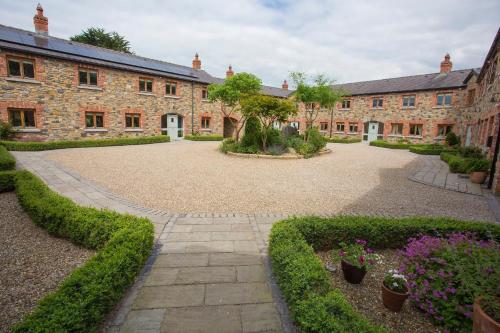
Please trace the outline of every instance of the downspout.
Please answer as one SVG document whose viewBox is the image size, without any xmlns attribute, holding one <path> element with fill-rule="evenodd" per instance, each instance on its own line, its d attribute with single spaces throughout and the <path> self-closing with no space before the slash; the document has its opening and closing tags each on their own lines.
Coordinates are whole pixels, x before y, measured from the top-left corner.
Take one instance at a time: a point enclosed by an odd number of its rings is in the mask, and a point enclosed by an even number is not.
<svg viewBox="0 0 500 333">
<path fill-rule="evenodd" d="M 192 100 L 191 117 L 191 135 L 194 135 L 194 103 L 195 105 L 194 98 L 194 83 L 192 80 L 191 84 L 192 92 Z"/>
</svg>

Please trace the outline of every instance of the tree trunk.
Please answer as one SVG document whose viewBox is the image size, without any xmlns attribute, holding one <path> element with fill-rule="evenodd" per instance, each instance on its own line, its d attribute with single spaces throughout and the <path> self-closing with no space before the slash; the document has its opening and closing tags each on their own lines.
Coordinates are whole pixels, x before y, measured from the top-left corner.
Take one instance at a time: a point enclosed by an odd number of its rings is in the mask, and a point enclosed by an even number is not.
<svg viewBox="0 0 500 333">
<path fill-rule="evenodd" d="M 245 125 L 246 123 L 247 118 L 243 118 L 239 121 L 237 122 L 236 131 L 236 142 L 240 141 L 239 140 L 239 136 L 241 131 Z M 238 124 L 241 123 L 241 126 L 238 127 Z"/>
<path fill-rule="evenodd" d="M 332 138 L 333 122 L 333 109 L 331 109 L 330 127 L 330 135 L 329 133 L 330 138 Z"/>
</svg>

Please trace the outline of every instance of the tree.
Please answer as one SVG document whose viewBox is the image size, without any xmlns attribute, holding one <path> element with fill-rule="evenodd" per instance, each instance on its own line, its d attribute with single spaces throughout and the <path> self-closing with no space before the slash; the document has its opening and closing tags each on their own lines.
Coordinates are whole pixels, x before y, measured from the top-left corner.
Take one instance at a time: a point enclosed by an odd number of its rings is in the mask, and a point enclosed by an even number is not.
<svg viewBox="0 0 500 333">
<path fill-rule="evenodd" d="M 128 53 L 132 53 L 130 50 L 130 43 L 122 36 L 115 32 L 106 32 L 104 29 L 91 27 L 79 34 L 74 36 L 70 37 L 70 40 L 91 45 Z"/>
<path fill-rule="evenodd" d="M 236 141 L 239 141 L 239 134 L 242 128 L 244 127 L 247 117 L 241 114 L 240 115 L 241 108 L 240 103 L 243 100 L 259 93 L 262 85 L 261 80 L 252 74 L 246 73 L 237 73 L 225 80 L 224 83 L 218 84 L 215 83 L 208 86 L 208 99 L 213 102 L 217 101 L 221 102 L 222 106 L 221 110 L 224 116 L 234 122 L 236 129 Z"/>
<path fill-rule="evenodd" d="M 264 95 L 254 95 L 243 100 L 242 103 L 241 112 L 246 118 L 250 117 L 254 117 L 258 118 L 262 126 L 262 147 L 265 152 L 267 149 L 267 135 L 274 122 L 284 122 L 292 115 L 297 114 L 297 109 L 292 101 Z"/>
</svg>

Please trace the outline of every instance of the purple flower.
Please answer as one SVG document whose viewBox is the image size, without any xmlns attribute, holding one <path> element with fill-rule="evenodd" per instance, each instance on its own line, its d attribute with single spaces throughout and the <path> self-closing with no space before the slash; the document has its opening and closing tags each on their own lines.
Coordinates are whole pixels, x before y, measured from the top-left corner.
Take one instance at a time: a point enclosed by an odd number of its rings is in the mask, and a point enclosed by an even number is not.
<svg viewBox="0 0 500 333">
<path fill-rule="evenodd" d="M 374 253 L 374 250 L 370 248 L 366 248 L 365 252 L 366 250 L 366 253 L 370 254 Z"/>
<path fill-rule="evenodd" d="M 358 244 L 363 245 L 363 246 L 367 244 L 368 243 L 364 240 L 358 239 L 355 241 L 357 245 Z"/>
<path fill-rule="evenodd" d="M 466 312 L 464 312 L 464 316 L 468 318 L 471 318 L 472 316 L 472 312 L 468 311 Z"/>
</svg>

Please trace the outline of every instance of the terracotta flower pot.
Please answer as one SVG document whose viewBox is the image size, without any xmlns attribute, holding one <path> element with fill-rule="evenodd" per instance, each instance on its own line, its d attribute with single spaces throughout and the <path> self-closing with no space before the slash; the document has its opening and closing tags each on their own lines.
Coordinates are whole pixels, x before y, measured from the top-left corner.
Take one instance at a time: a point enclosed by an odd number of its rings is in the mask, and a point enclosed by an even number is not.
<svg viewBox="0 0 500 333">
<path fill-rule="evenodd" d="M 477 171 L 475 172 L 471 172 L 469 176 L 470 181 L 473 183 L 480 184 L 484 183 L 485 180 L 487 175 L 487 172 L 481 171 Z"/>
<path fill-rule="evenodd" d="M 388 309 L 394 312 L 399 312 L 401 309 L 405 301 L 408 297 L 409 296 L 409 292 L 404 293 L 400 293 L 393 291 L 386 287 L 384 283 L 382 283 L 382 298 L 384 306 Z"/>
<path fill-rule="evenodd" d="M 475 300 L 473 307 L 473 333 L 500 333 L 500 324 L 493 319 L 484 312 L 481 307 L 480 303 L 482 298 L 480 297 Z"/>
<path fill-rule="evenodd" d="M 361 283 L 366 273 L 366 268 L 364 267 L 360 268 L 356 266 L 354 266 L 342 260 L 341 262 L 341 266 L 344 277 L 348 282 L 353 284 L 357 284 Z"/>
</svg>

